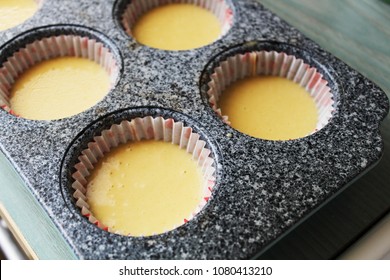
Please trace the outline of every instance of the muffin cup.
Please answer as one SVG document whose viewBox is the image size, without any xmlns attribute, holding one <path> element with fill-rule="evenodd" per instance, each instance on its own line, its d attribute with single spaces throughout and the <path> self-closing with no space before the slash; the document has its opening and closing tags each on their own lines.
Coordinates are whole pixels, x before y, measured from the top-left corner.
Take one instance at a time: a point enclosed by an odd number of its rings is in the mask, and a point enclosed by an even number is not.
<svg viewBox="0 0 390 280">
<path fill-rule="evenodd" d="M 210 77 L 207 93 L 208 97 L 208 101 L 212 108 L 222 119 L 226 124 L 230 125 L 229 117 L 223 114 L 218 106 L 219 99 L 224 90 L 230 85 L 238 80 L 248 77 L 257 76 L 278 76 L 292 81 L 300 85 L 308 92 L 315 102 L 318 113 L 318 121 L 315 129 L 311 134 L 320 130 L 327 124 L 333 115 L 334 107 L 333 95 L 330 88 L 327 86 L 328 82 L 323 79 L 323 75 L 318 72 L 317 69 L 307 64 L 302 60 L 282 52 L 270 51 L 254 51 L 246 53 L 234 55 L 221 62 L 213 71 Z"/>
<path fill-rule="evenodd" d="M 140 17 L 147 12 L 159 6 L 170 4 L 192 4 L 203 8 L 213 13 L 218 19 L 221 24 L 221 33 L 220 37 L 224 36 L 230 29 L 233 24 L 233 11 L 227 3 L 227 1 L 223 0 L 216 1 L 212 0 L 134 0 L 132 1 L 126 1 L 129 2 L 125 7 L 121 14 L 120 19 L 122 26 L 128 35 L 132 36 L 132 28 Z"/>
<path fill-rule="evenodd" d="M 136 141 L 151 140 L 168 142 L 176 145 L 181 149 L 185 149 L 187 153 L 190 153 L 201 169 L 203 176 L 203 198 L 200 203 L 193 211 L 191 215 L 183 218 L 183 222 L 166 231 L 176 228 L 189 221 L 204 208 L 211 196 L 212 191 L 215 185 L 215 170 L 213 158 L 210 156 L 211 152 L 206 146 L 206 142 L 200 139 L 200 135 L 192 131 L 192 128 L 184 126 L 182 122 L 176 122 L 172 119 L 165 119 L 162 117 L 155 117 L 148 116 L 141 118 L 135 118 L 130 121 L 124 120 L 119 124 L 112 125 L 110 129 L 103 130 L 100 136 L 95 136 L 93 141 L 87 144 L 88 148 L 82 151 L 78 158 L 78 162 L 74 167 L 76 171 L 71 175 L 74 180 L 72 187 L 73 191 L 73 196 L 76 200 L 77 207 L 81 209 L 81 213 L 92 223 L 104 230 L 120 234 L 120 232 L 112 230 L 97 219 L 90 210 L 86 195 L 88 182 L 87 178 L 94 167 L 111 149 L 131 141 Z"/>
<path fill-rule="evenodd" d="M 1 65 L 0 72 L 0 107 L 11 114 L 17 116 L 10 106 L 10 98 L 12 87 L 20 75 L 28 69 L 41 62 L 55 58 L 62 57 L 79 57 L 91 60 L 103 67 L 110 77 L 111 89 L 118 78 L 119 70 L 116 60 L 108 48 L 102 43 L 90 38 L 74 35 L 58 35 L 40 39 L 28 44 L 24 47 L 15 52 Z"/>
</svg>

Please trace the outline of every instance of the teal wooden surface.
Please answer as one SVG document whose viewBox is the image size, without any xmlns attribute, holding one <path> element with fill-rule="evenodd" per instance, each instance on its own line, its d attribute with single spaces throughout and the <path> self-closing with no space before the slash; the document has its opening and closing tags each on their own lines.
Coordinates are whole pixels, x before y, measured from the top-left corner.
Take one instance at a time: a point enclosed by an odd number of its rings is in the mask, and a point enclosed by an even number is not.
<svg viewBox="0 0 390 280">
<path fill-rule="evenodd" d="M 39 259 L 45 260 L 66 259 L 76 259 L 75 255 L 58 230 L 50 219 L 48 215 L 43 209 L 24 184 L 20 177 L 10 164 L 4 155 L 0 151 L 0 201 L 5 207 L 29 244 Z"/>
<path fill-rule="evenodd" d="M 380 0 L 276 0 L 259 0 L 263 4 L 324 48 L 379 85 L 390 96 L 390 5 Z"/>
<path fill-rule="evenodd" d="M 263 4 L 324 48 L 342 60 L 377 84 L 390 96 L 390 5 L 380 0 L 258 0 Z M 8 210 L 39 258 L 44 259 L 74 259 L 74 255 L 48 216 L 24 185 L 19 176 L 8 163 L 4 156 L 0 152 L 0 200 L 4 203 Z M 385 154 L 380 163 L 370 172 L 354 183 L 356 188 L 385 187 L 390 181 L 390 118 L 388 115 L 381 128 L 385 143 Z"/>
</svg>

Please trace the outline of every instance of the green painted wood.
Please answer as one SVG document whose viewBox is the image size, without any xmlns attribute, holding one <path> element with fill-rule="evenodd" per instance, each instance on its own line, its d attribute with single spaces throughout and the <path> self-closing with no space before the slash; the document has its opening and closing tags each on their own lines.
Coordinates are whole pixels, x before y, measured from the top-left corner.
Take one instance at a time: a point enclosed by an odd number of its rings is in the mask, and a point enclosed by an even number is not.
<svg viewBox="0 0 390 280">
<path fill-rule="evenodd" d="M 389 96 L 390 90 L 390 5 L 378 0 L 300 0 L 259 0 L 265 6 L 315 41 L 325 49 L 336 56 L 380 86 Z"/>
<path fill-rule="evenodd" d="M 75 255 L 47 214 L 25 185 L 19 175 L 14 169 L 4 155 L 0 151 L 0 201 L 5 207 L 22 234 L 39 259 L 45 260 L 66 259 L 78 259 Z"/>
</svg>

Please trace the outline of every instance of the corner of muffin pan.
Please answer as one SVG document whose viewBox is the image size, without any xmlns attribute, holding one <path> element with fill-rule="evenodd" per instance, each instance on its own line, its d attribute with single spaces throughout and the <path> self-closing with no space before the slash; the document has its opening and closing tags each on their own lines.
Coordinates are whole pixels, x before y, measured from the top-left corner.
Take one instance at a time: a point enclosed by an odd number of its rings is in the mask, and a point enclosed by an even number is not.
<svg viewBox="0 0 390 280">
<path fill-rule="evenodd" d="M 213 138 L 208 135 L 208 131 L 202 125 L 187 115 L 169 109 L 156 107 L 132 107 L 113 112 L 92 122 L 79 133 L 68 146 L 61 162 L 60 175 L 60 186 L 61 194 L 68 209 L 80 217 L 81 227 L 94 227 L 112 234 L 124 235 L 131 237 L 151 237 L 169 232 L 193 222 L 208 207 L 221 183 L 220 178 L 223 173 L 220 166 L 221 154 L 218 150 L 218 146 Z M 95 217 L 86 199 L 86 190 L 87 178 L 97 162 L 102 159 L 111 150 L 123 144 L 148 140 L 161 141 L 175 145 L 184 152 L 190 154 L 199 167 L 203 177 L 202 188 L 202 198 L 198 205 L 189 216 L 183 218 L 181 223 L 177 224 L 163 232 L 146 236 L 126 234 L 110 228 Z"/>
<path fill-rule="evenodd" d="M 109 76 L 110 83 L 109 90 L 105 95 L 106 96 L 113 90 L 120 80 L 123 69 L 123 58 L 117 46 L 104 34 L 91 28 L 85 26 L 70 24 L 57 24 L 39 27 L 23 32 L 9 41 L 1 47 L 0 66 L 0 108 L 8 113 L 12 116 L 31 121 L 31 119 L 25 119 L 17 115 L 10 104 L 10 97 L 12 88 L 17 78 L 27 70 L 37 64 L 41 62 L 56 58 L 65 57 L 77 57 L 87 59 L 95 62 L 101 66 Z M 67 116 L 66 118 L 77 116 L 84 112 L 89 110 L 103 100 L 98 100 L 93 107 L 85 108 L 83 111 L 76 114 Z M 54 121 L 59 119 L 50 119 L 44 121 Z"/>
</svg>

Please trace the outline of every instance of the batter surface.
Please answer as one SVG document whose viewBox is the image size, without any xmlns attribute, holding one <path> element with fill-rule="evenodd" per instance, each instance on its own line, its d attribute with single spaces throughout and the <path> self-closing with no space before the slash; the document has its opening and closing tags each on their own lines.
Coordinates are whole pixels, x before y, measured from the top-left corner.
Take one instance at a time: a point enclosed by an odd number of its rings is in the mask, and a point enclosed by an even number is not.
<svg viewBox="0 0 390 280">
<path fill-rule="evenodd" d="M 189 217 L 200 203 L 202 198 L 202 173 L 196 162 L 192 159 L 192 155 L 177 146 L 170 143 L 159 141 L 128 142 L 112 150 L 99 162 L 88 178 L 87 193 L 87 200 L 95 217 L 111 229 L 125 235 L 137 236 L 158 234 L 172 229 L 182 224 L 185 218 Z"/>
<path fill-rule="evenodd" d="M 170 50 L 187 50 L 201 47 L 209 44 L 218 39 L 221 33 L 221 25 L 217 17 L 211 12 L 195 5 L 187 4 L 168 4 L 153 9 L 140 17 L 133 28 L 132 32 L 137 41 L 145 45 L 159 49 Z"/>
<path fill-rule="evenodd" d="M 96 63 L 87 59 L 74 57 L 62 57 L 45 61 L 38 64 L 29 69 L 20 76 L 12 88 L 10 101 L 12 109 L 20 116 L 28 119 L 41 120 L 50 120 L 59 119 L 75 115 L 93 106 L 107 94 L 110 88 L 110 82 L 108 73 L 102 67 Z"/>
<path fill-rule="evenodd" d="M 313 99 L 306 90 L 299 85 L 285 78 L 270 76 L 256 76 L 243 79 L 234 83 L 225 90 L 220 98 L 219 104 L 223 115 L 228 115 L 232 127 L 248 135 L 263 139 L 272 140 L 284 140 L 300 138 L 312 133 L 316 127 L 318 115 L 315 103 Z"/>
<path fill-rule="evenodd" d="M 38 7 L 37 2 L 33 0 L 0 0 L 0 31 L 8 29 L 22 23 L 29 18 L 33 16 L 33 14 L 37 11 Z"/>
</svg>

